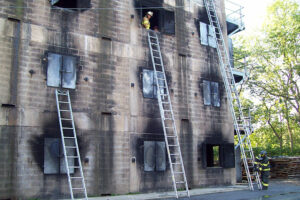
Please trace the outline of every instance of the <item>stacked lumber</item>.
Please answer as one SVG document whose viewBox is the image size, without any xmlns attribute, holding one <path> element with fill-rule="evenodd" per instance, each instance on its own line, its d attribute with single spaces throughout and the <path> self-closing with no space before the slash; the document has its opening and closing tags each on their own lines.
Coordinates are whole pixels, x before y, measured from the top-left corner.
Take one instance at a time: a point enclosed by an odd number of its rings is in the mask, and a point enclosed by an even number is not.
<svg viewBox="0 0 300 200">
<path fill-rule="evenodd" d="M 298 178 L 300 178 L 300 157 L 280 157 L 276 158 L 270 158 L 270 167 L 271 165 L 270 173 L 270 177 L 276 179 Z M 243 180 L 247 180 L 247 177 L 243 166 L 242 169 L 242 174 Z M 241 161 L 241 165 L 243 165 L 242 163 Z M 249 170 L 252 171 L 252 169 Z"/>
</svg>

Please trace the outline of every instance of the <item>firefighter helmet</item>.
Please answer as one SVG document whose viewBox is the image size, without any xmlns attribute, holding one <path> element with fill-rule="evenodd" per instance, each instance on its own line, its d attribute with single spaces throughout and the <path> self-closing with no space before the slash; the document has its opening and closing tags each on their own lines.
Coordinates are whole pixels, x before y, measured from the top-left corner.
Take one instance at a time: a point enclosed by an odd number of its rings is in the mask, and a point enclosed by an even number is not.
<svg viewBox="0 0 300 200">
<path fill-rule="evenodd" d="M 153 15 L 153 12 L 152 11 L 148 11 L 147 14 L 148 16 L 149 14 L 152 18 Z"/>
</svg>

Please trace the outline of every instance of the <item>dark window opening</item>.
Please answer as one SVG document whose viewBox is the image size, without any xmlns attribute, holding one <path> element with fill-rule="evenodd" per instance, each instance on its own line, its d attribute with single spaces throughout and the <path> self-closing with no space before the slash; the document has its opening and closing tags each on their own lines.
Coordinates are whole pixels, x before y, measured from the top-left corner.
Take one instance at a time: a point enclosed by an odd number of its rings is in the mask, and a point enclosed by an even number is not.
<svg viewBox="0 0 300 200">
<path fill-rule="evenodd" d="M 66 174 L 67 172 L 66 166 L 65 159 L 63 155 L 63 150 L 61 142 L 61 139 L 57 138 L 45 138 L 44 141 L 44 174 Z M 75 154 L 75 149 L 67 149 L 67 155 L 70 156 L 74 156 Z M 74 166 L 75 164 L 75 159 L 73 158 L 68 158 L 68 162 L 69 166 Z M 70 146 L 73 145 L 71 140 L 67 140 L 66 139 L 65 144 Z M 74 168 L 70 168 L 69 171 L 70 173 L 74 173 Z"/>
<path fill-rule="evenodd" d="M 143 94 L 144 98 L 157 98 L 157 85 L 154 73 L 154 71 L 152 70 L 143 69 Z M 161 72 L 157 72 L 158 79 L 158 83 L 161 89 L 160 88 L 160 93 L 163 94 L 167 93 L 166 92 L 164 87 L 163 86 L 165 85 L 164 80 L 161 80 L 164 78 L 164 74 Z"/>
<path fill-rule="evenodd" d="M 233 143 L 215 144 L 209 144 L 203 143 L 202 146 L 202 165 L 204 168 L 209 167 L 217 167 L 230 168 L 234 168 L 235 166 L 235 158 L 234 145 Z"/>
<path fill-rule="evenodd" d="M 52 6 L 55 6 L 63 8 L 70 8 L 68 9 L 76 8 L 87 9 L 91 7 L 91 0 L 51 0 L 50 2 Z"/>
<path fill-rule="evenodd" d="M 148 172 L 159 171 L 165 171 L 166 169 L 166 149 L 165 142 L 159 141 L 144 141 L 144 171 Z"/>
<path fill-rule="evenodd" d="M 220 145 L 216 145 L 208 144 L 206 146 L 206 159 L 207 167 L 219 167 L 220 165 Z"/>
<path fill-rule="evenodd" d="M 61 87 L 71 89 L 75 89 L 76 87 L 76 74 L 77 58 L 73 56 L 64 55 L 53 53 L 48 53 L 48 57 L 47 76 L 47 86 L 56 87 Z"/>
<path fill-rule="evenodd" d="M 140 21 L 142 22 L 143 17 L 147 15 L 145 14 L 149 11 L 153 11 L 153 15 L 150 20 L 150 29 L 159 31 L 160 32 L 167 34 L 174 35 L 175 33 L 175 15 L 174 11 L 171 11 L 163 9 L 157 9 L 154 7 L 160 7 L 157 5 L 153 6 L 149 6 L 142 5 L 140 6 L 141 10 L 140 15 Z M 148 7 L 149 9 L 146 8 Z"/>
<path fill-rule="evenodd" d="M 203 91 L 204 105 L 211 105 L 215 107 L 220 107 L 220 100 L 219 87 L 219 83 L 217 82 L 213 82 L 205 80 L 203 80 Z"/>
</svg>

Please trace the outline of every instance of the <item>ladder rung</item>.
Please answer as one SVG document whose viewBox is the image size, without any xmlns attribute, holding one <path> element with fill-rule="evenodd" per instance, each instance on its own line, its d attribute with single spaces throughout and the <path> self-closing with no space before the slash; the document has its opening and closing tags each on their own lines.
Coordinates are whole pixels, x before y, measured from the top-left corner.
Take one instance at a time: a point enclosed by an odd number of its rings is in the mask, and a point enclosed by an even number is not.
<svg viewBox="0 0 300 200">
<path fill-rule="evenodd" d="M 164 118 L 164 120 L 172 120 L 172 118 Z"/>
<path fill-rule="evenodd" d="M 69 121 L 73 119 L 71 119 L 65 118 L 61 118 L 61 120 L 64 120 Z"/>
<path fill-rule="evenodd" d="M 179 156 L 181 154 L 170 154 L 170 156 Z"/>
<path fill-rule="evenodd" d="M 173 138 L 178 136 L 171 135 L 173 136 L 168 135 L 170 136 L 168 136 L 167 134 L 167 137 Z"/>
<path fill-rule="evenodd" d="M 75 150 L 76 146 L 64 146 L 67 148 L 74 148 Z"/>
<path fill-rule="evenodd" d="M 64 137 L 64 139 L 75 139 L 75 137 Z"/>
<path fill-rule="evenodd" d="M 62 127 L 62 129 L 72 129 L 74 128 L 68 127 Z"/>
<path fill-rule="evenodd" d="M 181 163 L 172 163 L 170 164 L 177 165 L 181 165 Z"/>
<path fill-rule="evenodd" d="M 174 174 L 183 174 L 183 172 L 174 172 Z"/>
<path fill-rule="evenodd" d="M 157 39 L 157 37 L 150 36 L 148 37 L 153 38 Z"/>
<path fill-rule="evenodd" d="M 70 110 L 59 110 L 62 112 L 70 112 Z"/>
<path fill-rule="evenodd" d="M 67 96 L 67 94 L 66 93 L 62 93 L 58 92 L 58 95 L 62 95 Z"/>
<path fill-rule="evenodd" d="M 177 145 L 167 145 L 172 147 L 175 146 L 179 146 Z"/>
<path fill-rule="evenodd" d="M 174 128 L 172 127 L 164 127 L 167 128 Z"/>
<path fill-rule="evenodd" d="M 160 65 L 161 67 L 161 64 L 155 63 L 155 65 Z"/>
<path fill-rule="evenodd" d="M 157 46 L 159 45 L 155 43 L 151 43 L 151 45 L 155 45 Z"/>
<path fill-rule="evenodd" d="M 84 188 L 71 188 L 74 190 L 84 190 Z"/>
<path fill-rule="evenodd" d="M 78 158 L 78 156 L 67 156 L 67 158 Z"/>
<path fill-rule="evenodd" d="M 177 184 L 181 184 L 186 183 L 184 181 L 180 181 L 178 182 L 174 182 Z"/>
<path fill-rule="evenodd" d="M 68 103 L 70 102 L 61 101 L 57 101 L 60 103 Z"/>
<path fill-rule="evenodd" d="M 72 179 L 82 179 L 82 177 L 69 177 Z"/>
<path fill-rule="evenodd" d="M 67 166 L 70 168 L 80 168 L 80 166 Z"/>
<path fill-rule="evenodd" d="M 152 57 L 160 59 L 160 57 L 154 56 Z"/>
</svg>

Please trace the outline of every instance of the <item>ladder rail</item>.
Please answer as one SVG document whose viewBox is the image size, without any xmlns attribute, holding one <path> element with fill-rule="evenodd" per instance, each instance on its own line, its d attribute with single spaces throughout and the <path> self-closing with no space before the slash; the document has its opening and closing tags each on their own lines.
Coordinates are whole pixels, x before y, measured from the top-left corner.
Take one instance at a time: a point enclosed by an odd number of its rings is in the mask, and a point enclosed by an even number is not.
<svg viewBox="0 0 300 200">
<path fill-rule="evenodd" d="M 77 159 L 78 165 L 79 163 L 80 174 L 82 178 L 82 186 L 83 184 L 85 198 L 88 199 L 87 194 L 86 186 L 85 184 L 83 171 L 82 166 L 80 155 L 78 142 L 77 137 L 76 131 L 75 128 L 74 119 L 72 109 L 71 102 L 70 98 L 69 91 L 67 91 L 68 95 L 67 96 L 69 103 L 69 107 L 71 118 L 72 125 L 73 129 L 73 134 L 75 142 L 76 148 L 76 152 L 78 157 Z"/>
<path fill-rule="evenodd" d="M 160 113 L 162 121 L 162 125 L 165 127 L 165 125 L 163 109 L 161 101 L 160 91 L 159 87 L 158 87 L 157 88 L 157 95 Z M 152 61 L 155 77 L 157 77 L 157 73 L 156 70 L 155 61 L 153 55 L 153 49 L 151 43 L 150 31 L 149 33 L 148 31 L 148 40 L 150 51 Z M 168 140 L 166 136 L 167 134 L 165 128 L 163 129 L 165 138 L 165 139 L 167 150 L 169 162 L 171 163 L 171 157 L 169 147 Z M 178 197 L 177 188 L 175 182 L 175 177 L 173 176 L 174 170 L 173 172 L 173 167 L 170 163 L 171 174 L 172 172 L 172 177 L 173 187 L 176 194 L 177 199 Z M 157 78 L 156 79 L 156 85 L 158 86 L 158 85 L 159 83 Z"/>
<path fill-rule="evenodd" d="M 65 146 L 66 146 L 65 144 L 63 131 L 61 118 L 60 107 L 59 102 L 58 91 L 56 88 L 56 98 L 58 114 L 60 127 L 60 131 L 61 135 L 63 148 L 64 158 L 66 166 L 68 179 L 69 184 L 69 188 L 71 197 L 71 199 L 75 199 L 74 198 L 72 187 L 72 183 L 70 175 L 68 160 L 66 155 L 67 155 L 66 149 Z"/>
<path fill-rule="evenodd" d="M 174 114 L 170 97 L 167 81 L 161 53 L 160 48 L 159 42 L 157 34 L 153 32 L 154 36 L 150 35 L 151 31 L 149 31 L 148 34 L 148 40 L 150 51 L 154 72 L 155 80 L 157 88 L 157 95 L 160 112 L 163 128 L 167 150 L 170 166 L 172 177 L 173 186 L 177 199 L 178 197 L 178 192 L 176 183 L 183 183 L 181 182 L 176 182 L 174 169 L 173 168 L 172 158 L 171 157 L 170 146 L 177 147 L 178 149 L 180 162 L 181 164 L 181 168 L 185 185 L 185 187 L 188 197 L 190 197 L 183 163 L 181 151 L 178 138 Z M 163 88 L 166 93 L 168 105 L 169 106 L 168 111 L 171 116 L 173 134 L 175 139 L 175 144 L 177 145 L 169 145 L 167 130 L 165 123 L 166 118 L 165 115 L 166 114 L 163 107 L 162 99 L 161 88 Z M 161 72 L 159 72 L 163 74 L 163 79 L 164 79 L 163 83 L 163 87 L 160 87 L 161 86 L 158 79 L 158 73 L 156 68 L 157 62 L 156 64 L 155 59 L 159 59 L 160 60 Z M 155 40 L 156 42 L 157 50 L 154 50 L 151 44 L 155 43 L 151 42 L 151 38 Z M 158 52 L 159 56 L 159 57 L 153 55 L 153 51 Z"/>
<path fill-rule="evenodd" d="M 164 76 L 164 82 L 166 89 L 170 109 L 172 118 L 172 120 L 174 131 L 176 134 L 177 135 L 177 129 L 174 116 L 173 107 L 172 105 L 170 96 L 167 82 L 166 75 L 163 62 L 161 62 L 163 74 Z M 176 138 L 176 142 L 178 146 L 179 150 L 181 166 L 184 176 L 183 174 L 185 185 L 185 186 L 187 189 L 188 197 L 190 197 L 186 176 L 185 170 L 184 168 L 182 156 L 181 149 L 179 142 L 179 140 L 178 135 Z M 159 50 L 159 54 L 161 61 L 162 59 L 161 50 L 160 52 Z M 160 50 L 160 46 L 158 38 L 157 39 L 158 47 Z M 157 83 L 158 85 L 158 82 Z"/>
<path fill-rule="evenodd" d="M 243 142 L 246 137 L 250 154 L 250 159 L 253 165 L 254 163 L 254 157 L 253 150 L 251 144 L 250 137 L 249 139 L 250 131 L 246 124 L 246 120 L 243 113 L 241 104 L 237 90 L 235 86 L 235 82 L 229 57 L 220 25 L 216 10 L 213 0 L 204 0 L 205 5 L 211 26 L 213 27 L 213 33 L 217 48 L 217 51 L 219 59 L 220 69 L 228 98 L 230 103 L 229 105 L 232 115 L 235 129 L 237 133 L 240 143 L 240 147 L 246 172 L 249 185 L 250 189 L 254 190 L 251 177 L 245 152 L 245 146 L 246 146 Z M 241 138 L 240 129 L 239 125 L 237 121 L 236 112 L 234 108 L 234 103 L 238 109 L 240 118 L 242 119 L 242 125 L 244 129 L 245 135 L 243 139 Z M 261 186 L 259 176 L 257 171 L 256 174 L 256 180 L 258 185 L 259 190 Z M 216 29 L 219 31 L 218 35 L 220 38 L 219 40 L 216 36 Z M 228 79 L 232 81 L 229 84 Z M 215 20 L 212 19 L 214 16 Z"/>
<path fill-rule="evenodd" d="M 68 90 L 66 91 L 60 91 L 56 88 L 56 99 L 58 115 L 59 119 L 60 129 L 62 141 L 63 148 L 64 158 L 66 165 L 67 174 L 71 198 L 72 200 L 74 199 L 74 195 L 73 190 L 77 190 L 78 188 L 73 187 L 72 179 L 76 178 L 77 179 L 81 179 L 82 189 L 80 186 L 80 190 L 83 190 L 85 200 L 88 200 L 87 192 L 85 183 L 84 178 L 79 149 L 75 127 L 74 120 L 71 103 L 69 92 Z M 67 104 L 68 104 L 68 110 L 70 117 L 69 115 L 68 121 L 71 121 L 71 126 L 73 127 L 67 127 L 68 131 L 69 130 L 72 130 L 73 134 L 72 138 L 71 136 L 65 137 L 64 133 L 64 129 L 66 129 L 66 127 L 63 127 L 63 123 L 61 122 L 66 119 L 61 117 L 61 112 L 63 111 L 60 107 L 60 103 Z M 68 156 L 67 151 L 67 147 L 68 147 L 65 142 L 65 139 L 72 139 L 72 141 L 74 141 L 75 146 L 70 146 L 73 148 L 71 149 L 76 149 L 76 155 L 78 156 Z M 80 173 L 80 177 L 75 177 L 71 176 L 70 169 L 70 168 L 75 169 L 75 168 L 79 168 Z M 74 166 L 70 166 L 68 160 L 68 158 L 76 158 L 79 166 L 75 166 L 75 159 L 74 162 Z M 65 100 L 64 102 L 60 101 L 59 96 L 67 96 L 67 103 Z"/>
</svg>

